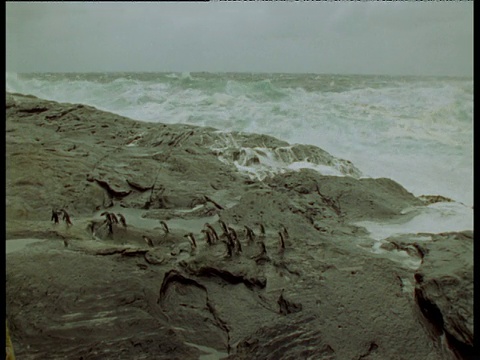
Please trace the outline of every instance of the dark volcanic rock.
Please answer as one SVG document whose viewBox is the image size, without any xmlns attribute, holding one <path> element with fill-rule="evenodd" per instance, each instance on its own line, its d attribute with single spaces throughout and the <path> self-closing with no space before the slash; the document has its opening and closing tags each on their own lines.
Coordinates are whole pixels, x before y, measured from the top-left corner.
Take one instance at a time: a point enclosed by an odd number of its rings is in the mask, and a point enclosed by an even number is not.
<svg viewBox="0 0 480 360">
<path fill-rule="evenodd" d="M 359 179 L 347 177 L 323 176 L 312 170 L 305 169 L 301 171 L 278 175 L 268 182 L 273 188 L 290 193 L 295 192 L 301 195 L 311 194 L 318 202 L 333 211 L 338 216 L 343 216 L 351 220 L 370 219 L 384 219 L 400 215 L 402 210 L 408 207 L 423 205 L 423 202 L 410 193 L 397 183 L 392 180 L 385 178 L 373 179 L 369 178 Z"/>
<path fill-rule="evenodd" d="M 41 247 L 36 251 L 26 254 L 17 253 L 8 261 L 7 286 L 7 309 L 16 355 L 20 359 L 115 359 L 152 359 L 195 358 L 199 354 L 198 350 L 184 344 L 184 336 L 170 326 L 155 304 L 161 283 L 159 279 L 152 278 L 140 270 L 134 270 L 135 259 L 127 259 L 131 265 L 129 270 L 118 258 L 106 256 L 92 256 L 73 251 L 59 252 L 58 247 Z"/>
<path fill-rule="evenodd" d="M 277 325 L 270 327 L 263 327 L 259 329 L 253 334 L 239 343 L 236 350 L 236 355 L 227 358 L 229 359 L 263 359 L 267 360 L 286 359 L 310 359 L 329 360 L 338 359 L 334 349 L 326 340 L 321 331 L 318 319 L 312 318 L 299 318 L 279 321 Z"/>
</svg>

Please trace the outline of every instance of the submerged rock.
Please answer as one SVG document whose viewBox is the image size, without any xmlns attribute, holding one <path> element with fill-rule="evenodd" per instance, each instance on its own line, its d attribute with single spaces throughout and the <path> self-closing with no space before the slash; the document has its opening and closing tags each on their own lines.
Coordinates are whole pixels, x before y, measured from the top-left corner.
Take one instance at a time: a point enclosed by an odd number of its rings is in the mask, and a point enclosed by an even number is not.
<svg viewBox="0 0 480 360">
<path fill-rule="evenodd" d="M 455 201 L 451 199 L 440 195 L 422 195 L 418 197 L 421 200 L 426 204 L 430 204 L 442 202 L 451 202 Z"/>
</svg>

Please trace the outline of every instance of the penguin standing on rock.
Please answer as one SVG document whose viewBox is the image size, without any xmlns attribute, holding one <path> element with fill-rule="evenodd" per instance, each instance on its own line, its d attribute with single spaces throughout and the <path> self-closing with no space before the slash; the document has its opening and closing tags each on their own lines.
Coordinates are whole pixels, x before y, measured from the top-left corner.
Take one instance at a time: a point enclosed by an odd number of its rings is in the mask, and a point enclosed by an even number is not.
<svg viewBox="0 0 480 360">
<path fill-rule="evenodd" d="M 144 235 L 142 237 L 149 247 L 154 247 L 153 240 L 150 238 Z"/>
<path fill-rule="evenodd" d="M 224 242 L 226 246 L 227 252 L 225 256 L 225 257 L 230 258 L 232 257 L 234 248 L 234 245 L 230 239 L 230 238 L 225 239 L 227 240 L 222 240 L 222 242 Z"/>
<path fill-rule="evenodd" d="M 228 226 L 229 234 L 231 241 L 234 245 L 234 249 L 236 254 L 238 254 L 242 252 L 242 247 L 237 235 L 236 231 L 233 228 L 229 227 Z"/>
<path fill-rule="evenodd" d="M 118 219 L 114 213 L 109 213 L 110 217 L 111 217 L 112 223 L 118 224 L 119 223 Z"/>
<path fill-rule="evenodd" d="M 259 225 L 260 231 L 260 235 L 261 237 L 265 237 L 265 228 L 263 224 L 259 222 L 260 223 L 256 223 Z"/>
<path fill-rule="evenodd" d="M 207 229 L 202 229 L 201 232 L 205 234 L 205 236 L 204 238 L 206 242 L 208 245 L 212 245 L 213 243 L 213 236 L 209 230 Z"/>
<path fill-rule="evenodd" d="M 105 212 L 102 213 L 101 216 L 105 216 L 109 234 L 113 234 L 113 221 L 112 217 L 110 213 L 105 211 Z"/>
<path fill-rule="evenodd" d="M 255 234 L 251 228 L 245 225 L 244 224 L 247 240 L 247 244 L 253 243 L 255 239 Z"/>
<path fill-rule="evenodd" d="M 197 245 L 193 233 L 189 232 L 191 233 L 189 233 L 183 236 L 188 238 L 191 244 L 192 250 L 192 251 L 196 249 Z"/>
<path fill-rule="evenodd" d="M 169 229 L 165 221 L 160 221 L 160 222 L 165 233 L 166 234 L 170 233 L 169 232 Z"/>
<path fill-rule="evenodd" d="M 54 221 L 54 224 L 58 224 L 59 222 L 59 212 L 53 209 L 52 208 L 52 212 L 51 221 Z"/>
<path fill-rule="evenodd" d="M 90 221 L 87 228 L 92 234 L 95 234 L 95 223 L 94 221 Z"/>
<path fill-rule="evenodd" d="M 122 226 L 126 228 L 127 227 L 126 220 L 123 214 L 119 213 L 117 214 L 119 219 L 119 220 L 122 225 Z"/>
<path fill-rule="evenodd" d="M 209 223 L 205 223 L 204 227 L 206 227 L 212 235 L 213 237 L 214 242 L 218 241 L 219 239 L 218 235 L 214 228 Z"/>
<path fill-rule="evenodd" d="M 267 252 L 265 244 L 263 241 L 260 241 L 259 243 L 261 250 L 260 255 L 262 256 L 266 256 L 267 254 Z"/>
<path fill-rule="evenodd" d="M 252 257 L 257 263 L 260 263 L 265 261 L 269 261 L 269 257 L 268 257 L 266 248 L 265 243 L 261 240 L 257 242 L 260 247 L 261 250 L 260 253 Z"/>
<path fill-rule="evenodd" d="M 280 249 L 282 252 L 285 248 L 285 244 L 284 233 L 281 231 L 279 231 L 278 233 L 279 235 L 280 245 Z"/>
<path fill-rule="evenodd" d="M 227 237 L 228 239 L 229 232 L 228 228 L 225 222 L 221 220 L 219 220 L 219 222 L 222 228 L 223 232 L 223 234 L 222 235 Z"/>
<path fill-rule="evenodd" d="M 63 220 L 65 220 L 66 224 L 69 226 L 73 225 L 72 223 L 69 215 L 65 209 L 63 209 L 59 211 L 63 212 Z"/>
<path fill-rule="evenodd" d="M 234 239 L 234 241 L 238 238 L 237 235 L 236 231 L 231 227 L 228 227 L 228 234 L 230 234 L 232 238 L 233 241 Z"/>
</svg>

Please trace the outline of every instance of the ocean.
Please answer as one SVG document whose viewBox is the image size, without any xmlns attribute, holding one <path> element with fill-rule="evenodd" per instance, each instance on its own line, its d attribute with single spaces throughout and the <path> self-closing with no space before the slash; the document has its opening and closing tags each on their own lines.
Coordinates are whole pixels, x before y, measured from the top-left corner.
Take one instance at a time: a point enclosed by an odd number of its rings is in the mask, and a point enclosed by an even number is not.
<svg viewBox="0 0 480 360">
<path fill-rule="evenodd" d="M 291 143 L 311 144 L 322 148 L 335 157 L 350 160 L 361 172 L 364 177 L 386 177 L 395 180 L 415 195 L 440 195 L 453 199 L 456 205 L 445 204 L 435 221 L 441 223 L 447 218 L 453 223 L 461 218 L 462 227 L 473 228 L 473 78 L 353 75 L 225 73 L 126 73 L 6 73 L 6 90 L 60 102 L 81 103 L 141 121 L 168 123 L 182 123 L 213 127 L 226 132 L 233 131 L 271 135 Z"/>
</svg>

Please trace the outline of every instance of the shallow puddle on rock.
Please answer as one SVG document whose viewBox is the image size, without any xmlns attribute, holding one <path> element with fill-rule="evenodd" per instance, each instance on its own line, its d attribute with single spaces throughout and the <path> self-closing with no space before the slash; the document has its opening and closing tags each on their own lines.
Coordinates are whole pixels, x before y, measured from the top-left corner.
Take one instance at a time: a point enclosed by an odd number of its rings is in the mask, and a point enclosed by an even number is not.
<svg viewBox="0 0 480 360">
<path fill-rule="evenodd" d="M 225 358 L 228 357 L 228 354 L 224 352 L 219 351 L 213 348 L 196 344 L 187 342 L 185 342 L 185 344 L 196 348 L 206 353 L 199 356 L 198 360 L 220 360 Z"/>
<path fill-rule="evenodd" d="M 387 250 L 380 247 L 386 241 L 376 241 L 370 249 L 372 253 L 399 263 L 406 267 L 414 270 L 418 269 L 421 263 L 421 259 L 410 255 L 406 252 L 407 251 L 394 249 L 395 250 Z"/>
<path fill-rule="evenodd" d="M 97 220 L 106 219 L 101 214 L 105 211 L 112 213 L 124 215 L 127 225 L 131 225 L 138 228 L 151 229 L 158 228 L 162 227 L 158 219 L 143 218 L 142 215 L 147 211 L 139 209 L 124 208 L 116 206 L 106 210 L 102 210 L 95 213 L 93 217 Z"/>
<path fill-rule="evenodd" d="M 6 240 L 6 254 L 12 253 L 13 252 L 18 251 L 33 243 L 45 241 L 46 240 L 41 239 L 27 238 L 24 239 Z"/>
<path fill-rule="evenodd" d="M 116 214 L 120 213 L 124 215 L 128 226 L 129 224 L 137 228 L 140 228 L 152 230 L 157 228 L 161 230 L 162 226 L 159 219 L 157 219 L 142 217 L 148 211 L 139 209 L 116 207 L 118 206 L 106 210 Z M 218 215 L 213 215 L 213 216 L 188 219 L 178 218 L 171 218 L 168 220 L 164 220 L 168 227 L 173 230 L 182 230 L 186 232 L 191 232 L 195 234 L 200 234 L 206 222 L 213 223 L 218 220 Z M 186 213 L 194 211 L 198 209 L 198 207 L 191 209 L 183 209 L 174 211 L 180 213 Z M 94 214 L 94 218 L 98 220 L 105 218 L 100 215 L 105 209 Z"/>
<path fill-rule="evenodd" d="M 403 241 L 407 240 L 412 243 L 416 242 L 431 241 L 432 237 L 428 233 L 436 233 L 468 230 L 473 228 L 472 213 L 472 209 L 460 203 L 440 203 L 418 208 L 412 212 L 414 216 L 409 216 L 405 219 L 389 221 L 363 221 L 355 222 L 354 225 L 364 227 L 368 232 L 370 238 L 374 240 L 373 246 L 370 247 L 360 246 L 372 252 L 372 253 L 399 263 L 408 268 L 415 270 L 419 268 L 421 261 L 418 257 L 412 256 L 403 250 L 386 250 L 381 248 L 381 245 L 389 240 L 398 238 Z"/>
<path fill-rule="evenodd" d="M 204 223 L 213 223 L 218 220 L 218 216 L 215 215 L 210 217 L 205 217 L 193 219 L 171 219 L 166 222 L 169 227 L 173 229 L 185 230 L 185 231 L 194 233 L 195 234 L 199 234 L 204 227 Z"/>
<path fill-rule="evenodd" d="M 392 236 L 404 234 L 427 233 L 435 233 L 461 231 L 473 229 L 473 209 L 459 203 L 437 203 L 417 209 L 413 216 L 407 216 L 407 218 L 390 221 L 361 221 L 353 223 L 353 225 L 364 227 L 370 233 L 370 237 L 376 240 L 381 240 Z"/>
</svg>

